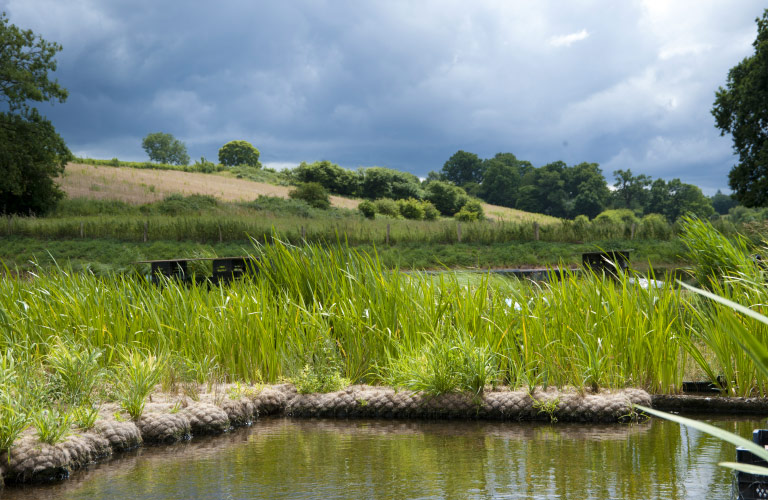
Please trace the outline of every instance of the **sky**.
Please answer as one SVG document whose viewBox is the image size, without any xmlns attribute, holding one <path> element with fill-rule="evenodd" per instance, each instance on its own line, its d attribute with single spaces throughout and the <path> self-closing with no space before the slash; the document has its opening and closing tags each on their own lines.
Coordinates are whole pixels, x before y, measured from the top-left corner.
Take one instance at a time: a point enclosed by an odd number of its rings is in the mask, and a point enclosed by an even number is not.
<svg viewBox="0 0 768 500">
<path fill-rule="evenodd" d="M 384 166 L 424 176 L 431 170 L 439 171 L 454 152 L 464 149 L 485 158 L 507 151 L 538 166 L 561 159 L 571 166 L 585 161 L 599 163 L 610 185 L 616 169 L 699 185 L 707 195 L 719 189 L 728 192 L 727 174 L 736 161 L 730 136 L 721 136 L 710 113 L 717 88 L 726 84 L 728 70 L 753 52 L 757 18 L 766 4 L 756 0 L 315 0 L 219 0 L 0 0 L 10 22 L 62 45 L 55 77 L 71 93 L 66 103 L 37 106 L 50 119 L 76 156 L 139 161 L 148 160 L 140 142 L 147 133 L 163 131 L 185 142 L 192 159 L 216 160 L 219 147 L 230 140 L 247 140 L 260 150 L 262 163 L 277 168 L 294 166 L 303 161 L 329 160 L 344 167 Z"/>
</svg>

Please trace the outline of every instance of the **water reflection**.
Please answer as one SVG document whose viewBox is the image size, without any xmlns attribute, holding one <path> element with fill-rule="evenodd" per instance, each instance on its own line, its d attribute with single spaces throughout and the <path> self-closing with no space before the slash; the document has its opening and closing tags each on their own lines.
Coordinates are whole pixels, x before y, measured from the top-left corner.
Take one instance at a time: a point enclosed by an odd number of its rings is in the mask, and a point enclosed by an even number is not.
<svg viewBox="0 0 768 500">
<path fill-rule="evenodd" d="M 715 465 L 718 461 L 734 459 L 734 447 L 664 420 L 638 425 L 594 425 L 455 422 L 329 421 L 276 419 L 259 421 L 253 428 L 241 429 L 223 437 L 200 439 L 170 447 L 149 448 L 122 455 L 119 459 L 77 473 L 69 481 L 50 487 L 7 488 L 0 497 L 17 500 L 37 498 L 80 499 L 124 498 L 149 499 L 194 498 L 202 499 L 291 498 L 478 498 L 543 499 L 573 498 L 586 499 L 724 499 L 731 494 L 731 474 Z M 717 419 L 714 424 L 747 437 L 764 422 L 744 419 Z"/>
</svg>

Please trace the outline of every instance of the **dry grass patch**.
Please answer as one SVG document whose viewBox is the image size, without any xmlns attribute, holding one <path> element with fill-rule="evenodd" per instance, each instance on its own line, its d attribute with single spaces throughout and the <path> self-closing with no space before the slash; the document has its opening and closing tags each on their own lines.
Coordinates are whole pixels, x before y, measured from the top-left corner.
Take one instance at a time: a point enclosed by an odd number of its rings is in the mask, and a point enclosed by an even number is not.
<svg viewBox="0 0 768 500">
<path fill-rule="evenodd" d="M 80 197 L 117 200 L 133 204 L 149 203 L 161 200 L 171 194 L 177 193 L 187 195 L 195 194 L 210 195 L 224 201 L 250 201 L 261 195 L 288 198 L 289 187 L 238 179 L 223 175 L 163 170 L 148 170 L 125 167 L 97 166 L 69 163 L 63 176 L 57 180 L 69 197 L 74 198 Z M 354 209 L 360 201 L 335 196 L 331 196 L 332 206 Z"/>
</svg>

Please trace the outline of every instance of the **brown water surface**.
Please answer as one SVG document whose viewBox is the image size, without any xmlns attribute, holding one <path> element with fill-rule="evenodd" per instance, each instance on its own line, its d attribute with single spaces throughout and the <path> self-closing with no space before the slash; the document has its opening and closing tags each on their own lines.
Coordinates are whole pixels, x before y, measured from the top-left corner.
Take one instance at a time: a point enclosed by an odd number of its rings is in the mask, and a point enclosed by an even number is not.
<svg viewBox="0 0 768 500">
<path fill-rule="evenodd" d="M 305 499 L 314 498 L 349 499 L 377 498 L 476 499 L 725 499 L 731 496 L 731 474 L 715 463 L 735 458 L 733 446 L 664 420 L 632 425 L 523 424 L 519 423 L 267 419 L 223 436 L 199 439 L 166 447 L 148 447 L 119 455 L 116 459 L 74 473 L 70 479 L 54 485 L 7 487 L 0 495 L 3 500 L 56 499 L 243 499 L 254 498 Z M 762 419 L 707 419 L 710 423 L 749 437 L 753 429 L 766 426 Z"/>
</svg>

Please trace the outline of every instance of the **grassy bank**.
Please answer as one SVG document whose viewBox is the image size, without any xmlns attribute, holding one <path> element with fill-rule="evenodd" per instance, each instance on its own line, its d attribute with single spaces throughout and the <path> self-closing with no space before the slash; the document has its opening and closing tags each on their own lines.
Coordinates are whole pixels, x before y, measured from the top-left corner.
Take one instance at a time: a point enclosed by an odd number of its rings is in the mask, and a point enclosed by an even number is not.
<svg viewBox="0 0 768 500">
<path fill-rule="evenodd" d="M 645 240 L 641 241 L 605 240 L 589 244 L 530 242 L 519 242 L 488 244 L 429 244 L 409 243 L 386 245 L 357 245 L 353 247 L 358 252 L 370 254 L 377 253 L 383 268 L 420 269 L 471 268 L 479 269 L 500 268 L 539 267 L 558 264 L 577 265 L 581 263 L 581 253 L 599 248 L 633 248 L 631 255 L 633 268 L 646 270 L 650 262 L 655 268 L 684 267 L 686 263 L 682 256 L 684 248 L 680 240 L 663 241 Z M 33 270 L 39 266 L 45 269 L 60 265 L 78 272 L 88 270 L 100 275 L 110 272 L 146 272 L 147 268 L 134 264 L 143 260 L 243 255 L 253 251 L 253 244 L 249 240 L 218 242 L 203 244 L 192 241 L 173 241 L 127 242 L 110 239 L 64 239 L 50 240 L 37 238 L 12 236 L 0 239 L 0 262 L 12 270 Z"/>
<path fill-rule="evenodd" d="M 485 386 L 502 385 L 531 390 L 540 386 L 575 387 L 580 393 L 603 388 L 642 387 L 653 393 L 677 393 L 684 379 L 725 377 L 731 395 L 766 395 L 768 381 L 727 333 L 731 329 L 749 329 L 760 344 L 768 343 L 768 327 L 679 288 L 672 280 L 659 287 L 644 288 L 623 274 L 617 281 L 596 275 L 574 276 L 543 286 L 485 275 L 398 273 L 386 269 L 378 256 L 341 246 L 294 246 L 280 242 L 254 249 L 261 259 L 257 276 L 225 287 L 188 286 L 173 281 L 153 286 L 134 273 L 97 275 L 56 268 L 23 277 L 6 276 L 0 283 L 0 449 L 12 442 L 13 432 L 33 423 L 37 429 L 66 430 L 73 421 L 94 419 L 101 401 L 117 401 L 134 419 L 140 415 L 144 400 L 157 382 L 167 388 L 208 381 L 251 382 L 293 381 L 302 392 L 333 390 L 353 382 L 384 384 L 436 394 L 457 391 L 479 393 Z M 720 238 L 712 227 L 696 221 L 685 233 L 698 276 L 709 276 L 707 285 L 720 294 L 743 304 L 768 304 L 764 270 L 748 257 L 745 246 Z"/>
</svg>

